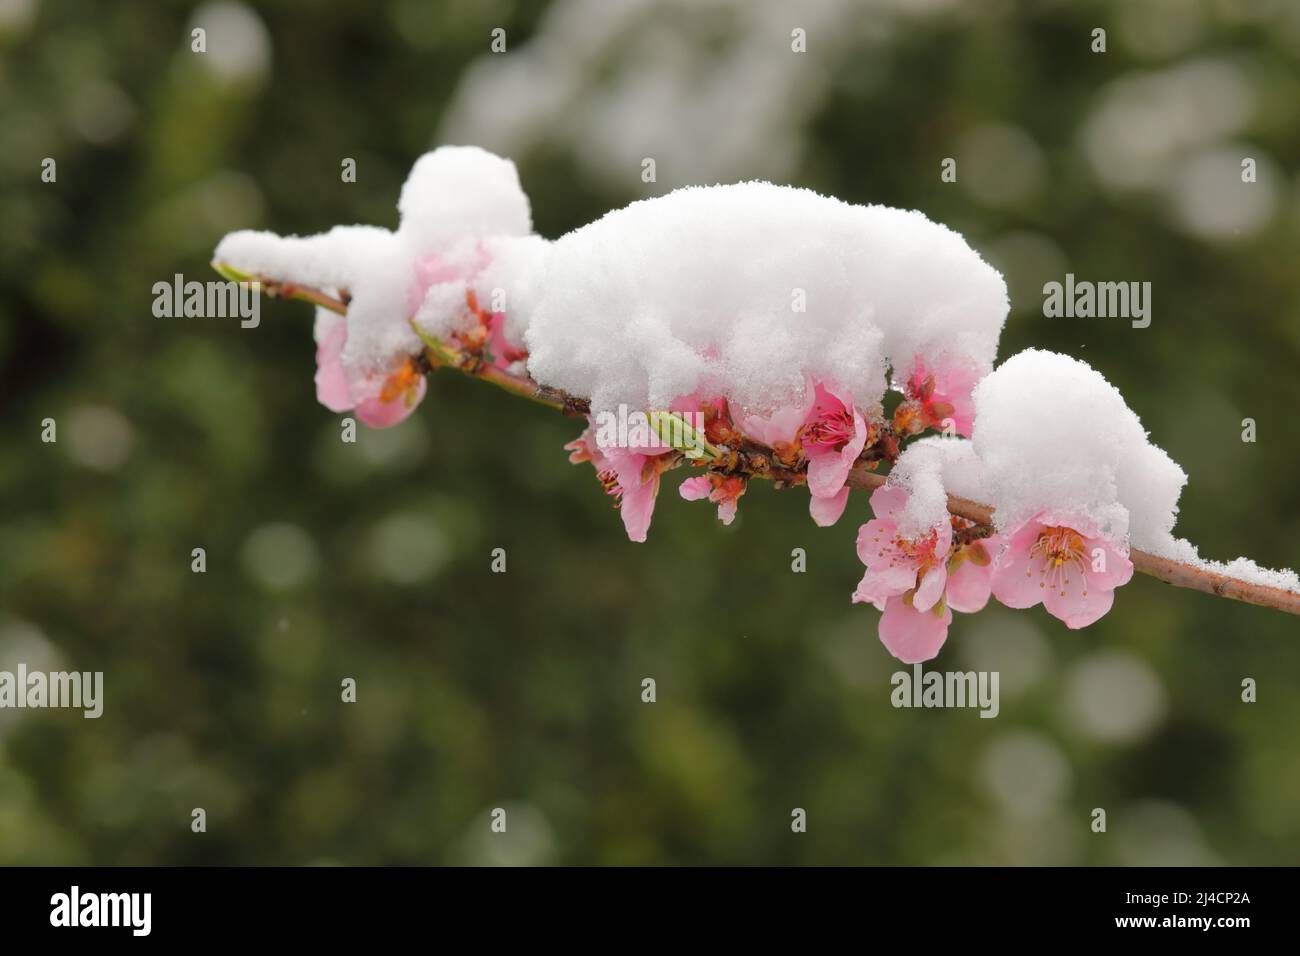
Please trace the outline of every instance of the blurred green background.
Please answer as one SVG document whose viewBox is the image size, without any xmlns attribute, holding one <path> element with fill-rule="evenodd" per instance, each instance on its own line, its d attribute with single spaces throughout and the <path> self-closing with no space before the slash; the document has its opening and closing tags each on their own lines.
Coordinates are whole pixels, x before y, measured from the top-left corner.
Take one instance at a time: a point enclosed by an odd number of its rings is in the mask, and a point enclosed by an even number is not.
<svg viewBox="0 0 1300 956">
<path fill-rule="evenodd" d="M 541 234 L 554 237 L 628 201 L 688 184 L 765 177 L 847 198 L 916 208 L 960 230 L 1006 274 L 1014 300 L 1000 355 L 1034 345 L 1069 352 L 1101 369 L 1190 476 L 1178 530 L 1216 559 L 1246 554 L 1271 567 L 1300 564 L 1300 498 L 1294 470 L 1300 400 L 1300 5 L 1190 0 L 1087 2 L 607 2 L 119 2 L 0 0 L 0 665 L 105 671 L 105 715 L 95 722 L 72 711 L 0 711 L 0 863 L 594 863 L 1300 863 L 1300 645 L 1295 618 L 1136 578 L 1097 626 L 1073 633 L 1041 610 L 958 615 L 935 668 L 1001 671 L 1001 713 L 895 710 L 875 611 L 847 600 L 861 570 L 852 545 L 865 497 L 830 531 L 810 524 L 805 495 L 754 487 L 730 529 L 666 489 L 646 545 L 630 544 L 588 466 L 570 467 L 561 448 L 579 425 L 454 374 L 436 375 L 424 406 L 404 426 L 341 444 L 338 419 L 314 402 L 310 307 L 269 301 L 255 330 L 231 320 L 154 318 L 153 282 L 210 278 L 208 256 L 225 231 L 248 226 L 308 234 L 345 221 L 396 225 L 395 196 L 413 159 L 439 142 L 479 143 L 516 160 Z M 1154 322 L 1043 318 L 1041 285 L 1070 271 L 1082 279 L 1152 281 Z M 489 835 L 491 808 L 508 809 L 508 833 Z M 1259 681 L 1259 703 L 1240 702 L 1242 678 Z M 807 809 L 808 833 L 791 834 L 791 808 Z M 1091 808 L 1107 809 L 1108 833 L 1089 831 Z M 358 703 L 340 702 L 342 678 L 358 681 Z M 508 574 L 489 572 L 495 547 L 507 549 Z M 640 702 L 642 677 L 657 680 L 657 703 Z M 40 442 L 43 418 L 57 419 L 58 443 Z M 1258 182 L 1239 181 L 1244 156 L 1257 160 Z M 642 158 L 656 158 L 658 183 L 641 182 Z M 807 30 L 807 53 L 791 53 L 791 29 Z M 207 573 L 191 573 L 193 547 L 207 549 Z M 190 832 L 193 807 L 207 810 L 207 833 Z M 958 182 L 940 181 L 943 158 L 958 160 Z M 495 27 L 506 29 L 507 53 L 488 51 Z M 1258 442 L 1240 441 L 1244 417 L 1258 421 Z M 790 571 L 795 547 L 807 549 L 808 573 Z M 189 49 L 196 26 L 207 30 L 207 54 Z M 346 157 L 357 159 L 357 183 L 340 182 Z M 43 158 L 57 161 L 57 182 L 40 181 Z"/>
</svg>

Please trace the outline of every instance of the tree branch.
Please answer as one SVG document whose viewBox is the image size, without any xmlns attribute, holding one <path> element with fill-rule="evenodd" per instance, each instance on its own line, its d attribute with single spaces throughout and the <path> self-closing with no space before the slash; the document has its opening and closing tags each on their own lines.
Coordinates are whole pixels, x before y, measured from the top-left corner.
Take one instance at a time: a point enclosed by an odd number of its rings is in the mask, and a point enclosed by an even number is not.
<svg viewBox="0 0 1300 956">
<path fill-rule="evenodd" d="M 1242 602 L 1300 615 L 1300 593 L 1250 582 L 1134 549 L 1128 554 L 1136 570 L 1170 584 Z M 497 368 L 472 352 L 454 348 L 415 329 L 425 343 L 424 370 L 430 374 L 440 368 L 453 368 L 473 378 L 481 379 L 518 396 L 546 406 L 573 417 L 584 417 L 590 413 L 590 401 Z M 793 469 L 770 449 L 743 435 L 740 448 L 727 448 L 737 453 L 712 466 L 714 470 L 772 480 L 779 488 L 804 483 L 803 469 Z M 346 315 L 346 292 L 343 299 L 297 284 L 261 279 L 214 261 L 213 267 L 227 278 L 244 283 L 257 282 L 267 296 L 300 299 Z M 855 489 L 871 491 L 885 484 L 886 477 L 873 471 L 881 458 L 878 443 L 867 448 L 861 461 L 850 473 L 846 484 Z M 984 504 L 949 494 L 948 511 L 988 529 L 992 527 L 993 508 Z"/>
</svg>

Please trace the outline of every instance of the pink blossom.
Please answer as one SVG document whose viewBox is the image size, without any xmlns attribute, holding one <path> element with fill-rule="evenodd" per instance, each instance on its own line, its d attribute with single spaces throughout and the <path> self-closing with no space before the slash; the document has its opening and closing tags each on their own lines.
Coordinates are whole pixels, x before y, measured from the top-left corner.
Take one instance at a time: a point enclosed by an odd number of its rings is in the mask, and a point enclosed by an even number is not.
<svg viewBox="0 0 1300 956">
<path fill-rule="evenodd" d="M 870 603 L 883 612 L 878 631 L 880 639 L 890 653 L 906 664 L 933 659 L 946 639 L 951 612 L 943 598 L 947 577 L 947 559 L 951 546 L 951 526 L 945 522 L 924 536 L 909 538 L 898 533 L 897 518 L 908 498 L 907 492 L 896 487 L 884 486 L 873 492 L 870 501 L 875 517 L 859 529 L 856 551 L 867 568 L 853 596 L 853 602 Z"/>
<path fill-rule="evenodd" d="M 876 604 L 880 608 L 888 598 L 914 591 L 913 606 L 919 611 L 928 611 L 943 595 L 947 579 L 947 559 L 952 543 L 951 526 L 946 521 L 922 536 L 905 537 L 898 533 L 897 520 L 909 496 L 904 489 L 884 485 L 871 493 L 870 504 L 876 517 L 860 527 L 857 542 L 858 557 L 867 567 L 854 595 L 854 601 Z"/>
<path fill-rule="evenodd" d="M 807 483 L 811 494 L 810 513 L 818 526 L 833 526 L 843 513 L 848 499 L 847 477 L 870 437 L 870 430 L 863 416 L 853 404 L 851 392 L 809 382 L 805 390 L 805 402 L 780 407 L 767 416 L 745 415 L 736 423 L 745 434 L 773 449 L 779 461 L 793 461 L 799 447 L 807 460 Z"/>
<path fill-rule="evenodd" d="M 898 533 L 898 520 L 909 496 L 904 489 L 885 485 L 873 492 L 870 502 L 876 518 L 859 528 L 858 554 L 867 569 L 853 596 L 854 602 L 871 603 L 883 612 L 878 629 L 881 641 L 894 656 L 907 664 L 933 659 L 945 642 L 953 610 L 971 613 L 982 609 L 989 599 L 995 557 L 1003 542 L 998 535 L 973 538 L 974 523 L 955 516 L 921 536 L 905 537 Z"/>
<path fill-rule="evenodd" d="M 523 347 L 508 340 L 505 334 L 505 314 L 480 308 L 473 289 L 465 289 L 465 321 L 462 329 L 453 335 L 456 346 L 476 354 L 486 350 L 491 365 L 506 371 L 515 363 L 527 359 L 529 353 Z M 408 289 L 408 309 L 413 313 L 419 309 L 432 286 L 447 283 L 469 281 L 491 263 L 491 257 L 481 245 L 476 245 L 470 257 L 460 260 L 450 259 L 437 255 L 426 255 L 417 259 L 414 268 L 415 274 Z"/>
<path fill-rule="evenodd" d="M 927 610 L 921 611 L 914 607 L 915 591 L 909 591 L 902 595 L 891 597 L 885 602 L 878 629 L 879 638 L 892 655 L 903 663 L 912 664 L 934 659 L 945 641 L 952 618 L 951 609 L 942 600 Z"/>
<path fill-rule="evenodd" d="M 465 279 L 473 275 L 489 264 L 490 260 L 481 246 L 476 249 L 477 256 L 473 263 L 465 264 L 449 261 L 438 255 L 426 255 L 416 259 L 414 265 L 414 275 L 408 289 L 407 301 L 408 313 L 413 314 L 420 308 L 430 288 L 434 285 Z"/>
<path fill-rule="evenodd" d="M 1044 512 L 1025 522 L 1009 535 L 1009 543 L 997 561 L 992 584 L 992 593 L 1004 605 L 1015 608 L 1028 608 L 1042 602 L 1048 612 L 1062 621 L 1071 629 L 1086 627 L 1107 613 L 1113 604 L 1115 588 L 1127 583 L 1132 578 L 1133 566 L 1126 551 L 1101 535 L 1090 521 L 1078 517 L 1056 516 Z"/>
<path fill-rule="evenodd" d="M 736 516 L 739 497 L 743 495 L 746 489 L 745 479 L 739 476 L 712 473 L 708 475 L 691 477 L 683 481 L 678 489 L 681 497 L 686 500 L 699 500 L 705 498 L 718 505 L 718 516 L 724 525 L 730 525 Z"/>
<path fill-rule="evenodd" d="M 488 325 L 488 338 L 487 343 L 492 359 L 492 363 L 497 367 L 507 371 L 517 362 L 526 361 L 529 356 L 527 349 L 510 342 L 505 333 L 506 316 L 499 312 L 490 314 Z"/>
<path fill-rule="evenodd" d="M 340 317 L 329 325 L 318 345 L 316 355 L 317 369 L 315 380 L 318 401 L 329 410 L 338 413 L 350 410 L 354 405 L 346 375 L 342 363 L 342 354 L 347 335 L 346 321 Z"/>
<path fill-rule="evenodd" d="M 867 425 L 861 413 L 854 407 L 851 394 L 845 390 L 833 390 L 819 383 L 815 390 L 815 400 L 799 432 L 803 451 L 808 461 L 807 481 L 811 494 L 818 498 L 835 498 L 841 494 L 850 471 L 865 446 L 868 436 Z"/>
<path fill-rule="evenodd" d="M 427 383 L 411 356 L 402 356 L 388 368 L 361 373 L 345 370 L 342 359 L 347 340 L 347 319 L 340 317 L 328 323 L 319 335 L 315 381 L 318 401 L 335 413 L 355 409 L 358 418 L 371 427 L 382 428 L 398 424 L 410 415 L 427 392 Z M 454 336 L 459 347 L 486 354 L 495 366 L 505 369 L 527 357 L 527 352 L 509 342 L 505 334 L 505 316 L 500 313 L 489 313 L 479 307 L 471 289 L 465 295 L 466 328 Z M 484 249 L 478 245 L 471 257 L 461 262 L 447 260 L 437 255 L 427 255 L 416 260 L 407 299 L 409 311 L 416 312 L 432 285 L 470 279 L 491 261 Z"/>
<path fill-rule="evenodd" d="M 953 546 L 948 559 L 945 599 L 951 609 L 964 613 L 974 613 L 982 610 L 989 600 L 995 568 L 995 561 L 1004 544 L 1004 538 L 996 533 L 980 538 L 973 538 L 970 533 L 975 523 L 954 515 L 949 521 L 954 531 Z"/>
<path fill-rule="evenodd" d="M 816 397 L 815 389 L 810 381 L 805 389 L 805 400 L 799 403 L 780 406 L 767 416 L 753 415 L 740 415 L 736 424 L 749 437 L 778 451 L 782 445 L 791 445 L 795 440 L 800 427 L 805 423 L 813 409 Z"/>
<path fill-rule="evenodd" d="M 526 360 L 529 354 L 527 350 L 510 342 L 505 335 L 506 316 L 502 313 L 490 313 L 479 306 L 474 292 L 470 289 L 466 293 L 466 304 L 469 315 L 474 319 L 463 330 L 453 334 L 452 338 L 457 346 L 476 355 L 482 355 L 496 368 L 507 371 L 517 362 Z"/>
<path fill-rule="evenodd" d="M 963 360 L 944 361 L 932 369 L 920 355 L 914 359 L 905 387 L 908 400 L 896 410 L 895 419 L 901 434 L 911 434 L 928 428 L 943 429 L 950 420 L 952 429 L 958 434 L 969 437 L 972 431 L 974 419 L 974 404 L 971 394 L 980 377 L 978 369 L 971 363 Z"/>
<path fill-rule="evenodd" d="M 600 448 L 596 441 L 593 421 L 580 437 L 564 446 L 571 452 L 569 460 L 575 463 L 589 460 L 596 469 L 598 478 L 608 494 L 615 498 L 615 506 L 619 511 L 629 539 L 635 542 L 645 542 L 653 512 L 662 472 L 672 461 L 664 453 L 670 449 L 627 449 L 615 447 Z"/>
<path fill-rule="evenodd" d="M 630 429 L 624 446 L 611 444 L 606 435 L 606 445 L 600 445 L 596 420 L 589 418 L 589 427 L 579 438 L 565 447 L 571 451 L 570 462 L 592 461 L 606 492 L 614 496 L 630 540 L 644 542 L 650 524 L 662 474 L 680 462 L 680 457 L 649 429 Z M 745 489 L 743 478 L 711 474 L 685 482 L 680 492 L 688 501 L 707 497 L 719 505 L 718 514 L 725 524 L 730 524 L 736 515 L 737 500 Z M 705 410 L 705 428 L 727 414 L 726 399 L 721 397 L 705 399 L 701 390 L 672 400 L 668 411 L 684 414 Z"/>
<path fill-rule="evenodd" d="M 348 376 L 342 362 L 342 354 L 347 340 L 347 323 L 340 317 L 325 327 L 317 348 L 315 381 L 318 401 L 333 412 L 339 413 L 355 409 L 358 418 L 370 427 L 383 428 L 398 424 L 410 415 L 426 393 L 427 383 L 411 356 L 402 356 L 389 370 L 358 376 Z"/>
<path fill-rule="evenodd" d="M 717 515 L 724 525 L 730 525 L 736 517 L 739 498 L 746 492 L 747 482 L 743 476 L 709 472 L 705 474 L 685 479 L 677 488 L 681 497 L 689 501 L 706 499 L 718 505 Z M 727 399 L 722 396 L 708 397 L 703 388 L 674 401 L 670 406 L 670 411 L 689 415 L 699 410 L 704 416 L 705 439 L 730 444 L 740 439 L 729 426 L 730 412 Z M 797 425 L 797 420 L 790 424 L 791 432 Z"/>
<path fill-rule="evenodd" d="M 354 390 L 362 395 L 356 406 L 357 417 L 371 428 L 384 428 L 394 426 L 405 420 L 425 396 L 427 388 L 427 380 L 417 367 L 414 358 L 406 356 L 381 379 L 375 377 L 366 380 L 360 389 Z"/>
</svg>

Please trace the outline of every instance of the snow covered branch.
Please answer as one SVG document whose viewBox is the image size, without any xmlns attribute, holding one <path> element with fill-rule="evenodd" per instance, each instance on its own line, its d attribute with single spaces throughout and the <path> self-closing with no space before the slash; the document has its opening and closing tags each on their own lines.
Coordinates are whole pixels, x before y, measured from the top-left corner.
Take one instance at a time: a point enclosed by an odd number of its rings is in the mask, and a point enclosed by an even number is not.
<svg viewBox="0 0 1300 956">
<path fill-rule="evenodd" d="M 874 518 L 860 526 L 856 551 L 866 570 L 852 599 L 881 609 L 879 637 L 892 654 L 909 664 L 937 655 L 955 611 L 974 614 L 994 598 L 1009 608 L 1043 607 L 1072 629 L 1089 626 L 1110 610 L 1117 590 L 1138 570 L 1170 584 L 1300 614 L 1300 577 L 1240 558 L 1227 564 L 1206 560 L 1173 533 L 1186 474 L 1150 437 L 1118 391 L 1097 371 L 1069 356 L 1030 349 L 995 365 L 998 340 L 1009 309 L 1005 282 L 958 234 L 916 212 L 843 203 L 805 190 L 755 183 L 688 189 L 626 207 L 552 242 L 532 233 L 529 207 L 512 163 L 474 148 L 443 147 L 419 159 L 401 193 L 398 230 L 346 225 L 306 238 L 235 232 L 219 244 L 214 265 L 227 278 L 316 305 L 318 401 L 377 428 L 399 424 L 425 396 L 429 372 L 451 368 L 587 422 L 584 432 L 566 447 L 573 462 L 590 462 L 632 541 L 645 541 L 663 475 L 682 467 L 694 471 L 677 489 L 686 500 L 708 499 L 729 524 L 751 479 L 807 488 L 814 523 L 833 525 L 848 508 L 850 489 L 868 490 Z M 899 395 L 886 416 L 887 393 Z"/>
<path fill-rule="evenodd" d="M 1300 615 L 1300 593 L 1244 579 L 1219 571 L 1130 548 L 1129 556 L 1136 570 L 1172 585 L 1269 608 Z M 590 413 L 590 400 L 539 384 L 525 375 L 514 375 L 474 359 L 470 355 L 437 343 L 425 343 L 424 370 L 431 374 L 438 369 L 452 369 L 501 388 L 510 393 L 551 408 L 571 417 L 584 417 Z M 784 488 L 804 483 L 805 475 L 782 462 L 770 448 L 746 437 L 737 450 L 744 455 L 744 465 L 731 470 L 746 477 L 772 480 Z M 346 302 L 315 289 L 250 276 L 219 262 L 213 265 L 224 277 L 244 282 L 258 282 L 263 293 L 272 298 L 299 299 L 346 315 Z M 870 492 L 886 485 L 887 477 L 874 470 L 882 459 L 868 450 L 849 472 L 846 484 L 852 488 Z M 952 494 L 946 496 L 948 512 L 988 529 L 993 529 L 993 507 Z"/>
<path fill-rule="evenodd" d="M 1175 586 L 1200 591 L 1217 596 L 1300 615 L 1300 593 L 1236 577 L 1224 572 L 1182 562 L 1130 548 L 1129 556 L 1135 570 Z M 993 524 L 993 510 L 990 506 L 954 495 L 947 495 L 947 509 L 952 514 L 990 528 Z M 884 485 L 887 478 L 864 467 L 857 467 L 850 474 L 848 482 L 855 489 L 872 491 Z"/>
</svg>

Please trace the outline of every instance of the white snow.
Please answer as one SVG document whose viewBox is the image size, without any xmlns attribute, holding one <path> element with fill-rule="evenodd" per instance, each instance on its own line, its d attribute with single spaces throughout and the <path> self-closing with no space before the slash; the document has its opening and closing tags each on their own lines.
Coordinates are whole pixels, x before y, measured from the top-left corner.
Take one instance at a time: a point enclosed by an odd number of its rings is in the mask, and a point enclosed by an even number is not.
<svg viewBox="0 0 1300 956">
<path fill-rule="evenodd" d="M 524 320 L 522 311 L 512 306 L 518 297 L 520 283 L 537 264 L 549 243 L 539 235 L 507 236 L 501 235 L 468 242 L 453 243 L 440 258 L 464 273 L 467 278 L 436 282 L 428 288 L 412 320 L 426 334 L 445 340 L 450 334 L 463 326 L 467 316 L 466 293 L 472 290 L 479 306 L 490 312 L 500 312 L 506 316 L 506 336 L 511 343 L 522 343 L 524 338 Z"/>
<path fill-rule="evenodd" d="M 398 255 L 399 250 L 393 231 L 375 226 L 340 226 L 309 237 L 283 236 L 267 231 L 243 230 L 227 234 L 214 251 L 214 260 L 227 263 L 238 269 L 281 281 L 289 281 L 333 291 L 348 287 L 364 272 L 383 265 L 384 260 Z"/>
<path fill-rule="evenodd" d="M 964 358 L 984 372 L 991 368 L 1008 305 L 1004 281 L 958 234 L 914 211 L 849 204 L 802 189 L 755 183 L 689 188 L 622 208 L 553 242 L 520 297 L 526 325 L 530 373 L 539 381 L 591 399 L 594 410 L 664 407 L 702 386 L 710 393 L 726 393 L 742 410 L 765 411 L 798 398 L 808 378 L 850 389 L 858 406 L 868 409 L 884 394 L 886 365 L 894 363 L 903 373 L 918 354 L 935 366 L 947 358 Z"/>
<path fill-rule="evenodd" d="M 400 195 L 398 229 L 347 225 L 307 238 L 244 230 L 225 237 L 215 257 L 249 273 L 351 295 L 343 363 L 350 376 L 390 364 L 394 356 L 421 348 L 409 319 L 431 334 L 446 337 L 465 316 L 465 291 L 473 290 L 484 308 L 507 314 L 506 334 L 532 351 L 527 368 L 538 381 L 591 399 L 594 411 L 618 407 L 661 408 L 699 388 L 728 395 L 740 411 L 763 412 L 800 399 L 809 379 L 838 385 L 869 411 L 884 394 L 888 367 L 903 375 L 919 355 L 933 368 L 948 358 L 967 360 L 983 373 L 990 370 L 1008 308 L 1005 283 L 956 233 L 913 211 L 849 204 L 802 189 L 758 183 L 692 188 L 630 205 L 552 243 L 532 234 L 529 207 L 513 163 L 474 147 L 443 147 L 418 159 Z M 416 266 L 432 255 L 448 270 L 420 296 Z"/>
<path fill-rule="evenodd" d="M 1154 555 L 1255 584 L 1300 592 L 1300 579 L 1294 571 L 1266 569 L 1245 557 L 1226 563 L 1203 559 L 1190 542 L 1172 536 L 1186 474 L 1163 450 L 1151 443 L 1137 415 L 1129 409 L 1119 392 L 1097 371 L 1070 356 L 1032 349 L 1012 356 L 975 388 L 976 417 L 972 440 L 928 436 L 909 445 L 893 466 L 888 481 L 910 492 L 899 522 L 900 534 L 918 536 L 947 519 L 946 496 L 952 494 L 993 506 L 995 527 L 1004 533 L 1042 510 L 1062 520 L 1080 516 L 1096 524 L 1104 536 Z"/>
<path fill-rule="evenodd" d="M 1206 571 L 1223 575 L 1253 584 L 1300 593 L 1300 578 L 1295 571 L 1288 569 L 1275 570 L 1262 567 L 1249 558 L 1241 557 L 1229 562 L 1221 562 L 1201 557 L 1196 546 L 1185 539 L 1171 537 L 1158 547 L 1150 549 L 1154 555 L 1194 566 Z"/>
<path fill-rule="evenodd" d="M 342 362 L 350 375 L 388 366 L 396 355 L 417 353 L 423 345 L 409 324 L 415 309 L 408 300 L 419 258 L 431 256 L 472 271 L 480 257 L 479 248 L 505 248 L 507 240 L 531 234 L 531 212 L 513 163 L 475 147 L 442 147 L 419 158 L 403 187 L 399 201 L 400 223 L 395 231 L 373 226 L 338 226 L 326 233 L 305 237 L 282 237 L 269 232 L 239 231 L 224 237 L 213 257 L 240 270 L 278 280 L 312 286 L 333 293 L 346 289 L 352 297 L 347 312 L 348 334 Z M 463 315 L 464 287 L 431 291 L 435 301 L 425 309 L 425 319 L 444 332 L 452 314 Z M 493 274 L 493 286 L 508 287 L 504 271 L 509 263 L 522 269 L 525 255 L 513 246 Z"/>
<path fill-rule="evenodd" d="M 337 324 L 346 321 L 344 317 L 328 309 L 316 306 L 313 327 L 313 338 L 316 344 L 320 345 L 328 336 Z"/>
<path fill-rule="evenodd" d="M 417 160 L 401 190 L 398 205 L 401 221 L 397 233 L 413 249 L 431 249 L 454 239 L 503 235 L 528 235 L 532 230 L 530 204 L 522 189 L 514 162 L 476 147 L 442 147 L 425 154 Z"/>
<path fill-rule="evenodd" d="M 215 258 L 243 271 L 277 280 L 316 287 L 335 295 L 345 289 L 353 296 L 347 312 L 348 336 L 343 358 L 345 367 L 361 371 L 385 366 L 394 355 L 417 352 L 422 345 L 407 321 L 407 289 L 411 280 L 413 255 L 405 249 L 394 232 L 374 226 L 336 226 L 328 232 L 306 237 L 283 237 L 267 232 L 241 231 L 226 236 L 216 249 Z"/>
<path fill-rule="evenodd" d="M 982 476 L 982 467 L 971 441 L 954 437 L 932 436 L 919 439 L 906 447 L 890 471 L 889 482 L 909 492 L 909 498 L 898 520 L 898 532 L 906 537 L 916 537 L 949 520 L 946 495 L 952 494 L 985 504 L 988 496 Z"/>
<path fill-rule="evenodd" d="M 511 342 L 524 343 L 526 322 L 524 311 L 516 306 L 528 277 L 541 262 L 551 242 L 537 235 L 522 236 L 497 236 L 483 240 L 482 245 L 490 258 L 490 263 L 474 277 L 473 284 L 481 304 L 492 311 L 501 311 L 506 317 L 505 332 Z"/>
<path fill-rule="evenodd" d="M 1085 363 L 1065 355 L 1030 348 L 1010 358 L 977 385 L 974 392 L 976 412 L 972 441 L 983 468 L 986 495 L 999 530 L 1011 528 L 1044 510 L 1059 516 L 1079 516 L 1093 521 L 1105 536 L 1148 550 L 1167 542 L 1176 520 L 1179 496 L 1188 476 L 1163 450 L 1150 443 L 1139 419 L 1112 384 Z"/>
<path fill-rule="evenodd" d="M 317 342 L 340 320 L 349 328 L 342 363 L 350 376 L 364 375 L 422 347 L 409 322 L 444 337 L 464 318 L 466 293 L 472 290 L 483 308 L 507 315 L 506 336 L 530 349 L 527 371 L 539 382 L 591 399 L 593 411 L 664 408 L 687 394 L 727 395 L 738 418 L 800 401 L 810 380 L 851 392 L 856 406 L 870 412 L 883 396 L 889 369 L 902 378 L 919 356 L 933 369 L 953 360 L 971 363 L 984 377 L 974 390 L 975 424 L 972 440 L 932 437 L 912 443 L 893 466 L 889 481 L 910 491 L 899 530 L 916 535 L 945 520 L 948 492 L 988 504 L 1002 532 L 1041 512 L 1089 519 L 1106 536 L 1154 554 L 1255 583 L 1300 592 L 1300 580 L 1293 571 L 1270 571 L 1243 557 L 1227 564 L 1201 559 L 1193 545 L 1172 535 L 1186 473 L 1156 445 L 1115 388 L 1087 364 L 1064 355 L 1029 349 L 991 371 L 1008 304 L 1004 280 L 958 234 L 914 211 L 849 204 L 805 190 L 759 182 L 684 189 L 620 209 L 551 243 L 532 233 L 529 206 L 513 163 L 474 147 L 443 147 L 418 159 L 401 193 L 399 227 L 341 226 L 307 238 L 244 230 L 223 238 L 214 257 L 248 273 L 352 296 L 345 320 L 317 311 Z M 422 296 L 415 276 L 433 259 L 438 273 Z"/>
</svg>

